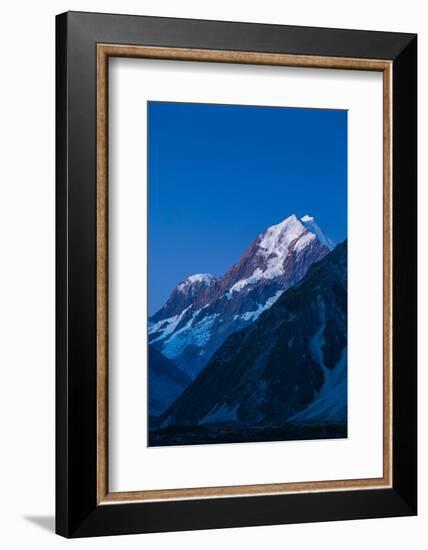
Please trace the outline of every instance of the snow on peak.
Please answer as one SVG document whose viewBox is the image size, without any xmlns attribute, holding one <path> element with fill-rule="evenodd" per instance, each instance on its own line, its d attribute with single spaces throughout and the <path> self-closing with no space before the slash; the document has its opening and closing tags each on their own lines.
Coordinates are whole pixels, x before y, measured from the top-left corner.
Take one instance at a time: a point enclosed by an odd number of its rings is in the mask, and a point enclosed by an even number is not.
<svg viewBox="0 0 428 550">
<path fill-rule="evenodd" d="M 216 280 L 215 276 L 209 273 L 201 273 L 199 274 L 195 274 L 188 277 L 181 283 L 177 286 L 178 290 L 182 290 L 195 284 L 195 283 L 204 284 L 205 286 L 209 286 Z"/>
<path fill-rule="evenodd" d="M 281 222 L 268 228 L 265 232 L 259 235 L 257 246 L 257 255 L 264 258 L 263 265 L 256 268 L 251 275 L 236 282 L 225 295 L 229 300 L 234 292 L 239 292 L 248 286 L 253 285 L 262 279 L 273 279 L 281 276 L 284 272 L 284 266 L 285 260 L 291 251 L 297 253 L 301 252 L 318 238 L 321 243 L 331 250 L 335 246 L 333 242 L 324 235 L 312 217 L 308 215 L 303 216 L 300 220 L 294 213 Z"/>
<path fill-rule="evenodd" d="M 335 243 L 331 239 L 325 235 L 312 216 L 308 215 L 304 215 L 300 220 L 306 228 L 318 238 L 320 242 L 330 250 L 331 250 L 335 247 Z"/>
<path fill-rule="evenodd" d="M 287 256 L 290 244 L 301 236 L 306 231 L 305 227 L 295 214 L 293 214 L 280 223 L 270 227 L 260 236 L 259 247 L 259 253 L 267 258 L 275 255 L 275 264 L 283 263 L 282 262 L 286 256 Z"/>
<path fill-rule="evenodd" d="M 280 276 L 284 273 L 284 261 L 288 254 L 291 243 L 298 241 L 301 236 L 306 233 L 306 228 L 300 221 L 295 214 L 293 214 L 281 222 L 268 228 L 266 231 L 259 236 L 257 246 L 258 246 L 257 255 L 264 258 L 264 264 L 263 268 L 257 267 L 251 276 L 240 280 L 231 287 L 226 295 L 229 300 L 233 292 L 239 292 L 249 285 L 253 285 L 262 279 L 270 280 Z"/>
<path fill-rule="evenodd" d="M 214 279 L 215 279 L 214 275 L 213 275 L 209 273 L 201 273 L 199 274 L 195 274 L 190 276 L 185 280 L 187 281 L 193 284 L 193 283 L 198 282 L 200 283 L 211 284 Z"/>
<path fill-rule="evenodd" d="M 297 236 L 303 232 L 305 228 L 295 214 L 293 214 L 288 217 L 279 223 L 268 228 L 263 234 L 263 236 L 270 237 L 275 236 L 279 237 L 282 233 L 292 233 L 294 232 Z"/>
</svg>

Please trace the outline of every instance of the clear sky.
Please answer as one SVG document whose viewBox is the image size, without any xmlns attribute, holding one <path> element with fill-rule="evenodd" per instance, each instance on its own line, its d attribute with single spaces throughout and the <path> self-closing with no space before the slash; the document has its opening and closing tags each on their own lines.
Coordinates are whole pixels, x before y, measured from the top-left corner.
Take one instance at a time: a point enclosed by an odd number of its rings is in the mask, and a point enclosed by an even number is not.
<svg viewBox="0 0 428 550">
<path fill-rule="evenodd" d="M 148 158 L 149 204 L 148 208 L 149 240 L 149 311 L 151 315 L 163 305 L 175 285 L 191 274 L 206 272 L 221 275 L 237 261 L 251 242 L 268 227 L 281 221 L 293 213 L 300 217 L 306 214 L 313 215 L 324 232 L 338 243 L 347 237 L 347 111 L 333 110 L 156 102 L 148 102 Z"/>
</svg>

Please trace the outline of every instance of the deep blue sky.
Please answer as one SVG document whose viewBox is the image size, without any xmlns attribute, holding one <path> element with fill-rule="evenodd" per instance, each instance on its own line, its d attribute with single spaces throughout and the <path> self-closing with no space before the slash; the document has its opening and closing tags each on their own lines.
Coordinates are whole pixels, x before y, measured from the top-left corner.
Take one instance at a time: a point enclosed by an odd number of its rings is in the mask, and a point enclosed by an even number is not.
<svg viewBox="0 0 428 550">
<path fill-rule="evenodd" d="M 300 217 L 306 214 L 312 215 L 326 234 L 338 243 L 347 237 L 347 111 L 333 110 L 155 102 L 148 102 L 149 254 L 149 310 L 151 315 L 161 307 L 176 284 L 191 274 L 206 272 L 221 275 L 238 260 L 249 244 L 268 227 L 281 221 L 293 213 Z"/>
</svg>

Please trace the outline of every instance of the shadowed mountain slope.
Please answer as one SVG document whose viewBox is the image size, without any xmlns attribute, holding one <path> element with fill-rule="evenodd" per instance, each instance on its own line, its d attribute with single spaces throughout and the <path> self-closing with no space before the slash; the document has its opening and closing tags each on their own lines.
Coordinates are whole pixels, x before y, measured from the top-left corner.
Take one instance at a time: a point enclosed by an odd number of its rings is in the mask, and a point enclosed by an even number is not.
<svg viewBox="0 0 428 550">
<path fill-rule="evenodd" d="M 149 416 L 158 416 L 181 394 L 186 387 L 190 384 L 191 380 L 186 374 L 176 367 L 172 361 L 164 356 L 158 351 L 149 346 L 149 390 L 148 394 L 149 402 Z"/>
</svg>

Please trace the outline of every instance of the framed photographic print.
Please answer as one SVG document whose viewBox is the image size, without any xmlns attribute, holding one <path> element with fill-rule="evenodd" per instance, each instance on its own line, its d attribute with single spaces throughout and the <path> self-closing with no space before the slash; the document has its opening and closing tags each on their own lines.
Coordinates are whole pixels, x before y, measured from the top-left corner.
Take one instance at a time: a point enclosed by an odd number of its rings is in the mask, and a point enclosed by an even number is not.
<svg viewBox="0 0 428 550">
<path fill-rule="evenodd" d="M 417 509 L 416 418 L 416 35 L 407 34 L 68 12 L 57 19 L 57 533 L 71 537 L 414 515 Z"/>
</svg>

